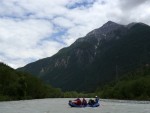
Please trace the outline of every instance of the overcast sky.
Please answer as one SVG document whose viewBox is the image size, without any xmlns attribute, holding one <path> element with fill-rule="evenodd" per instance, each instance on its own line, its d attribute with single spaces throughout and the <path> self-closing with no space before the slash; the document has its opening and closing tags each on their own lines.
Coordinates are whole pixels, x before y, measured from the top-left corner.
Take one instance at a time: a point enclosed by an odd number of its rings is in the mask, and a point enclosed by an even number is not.
<svg viewBox="0 0 150 113">
<path fill-rule="evenodd" d="M 31 62 L 33 62 L 39 59 L 51 56 L 58 52 L 62 48 L 68 46 L 74 42 L 77 38 L 82 37 L 92 30 L 101 26 L 105 23 L 110 20 L 122 24 L 127 24 L 133 22 L 142 22 L 150 25 L 150 0 L 0 0 L 0 61 L 5 63 L 14 68 L 21 67 Z"/>
</svg>

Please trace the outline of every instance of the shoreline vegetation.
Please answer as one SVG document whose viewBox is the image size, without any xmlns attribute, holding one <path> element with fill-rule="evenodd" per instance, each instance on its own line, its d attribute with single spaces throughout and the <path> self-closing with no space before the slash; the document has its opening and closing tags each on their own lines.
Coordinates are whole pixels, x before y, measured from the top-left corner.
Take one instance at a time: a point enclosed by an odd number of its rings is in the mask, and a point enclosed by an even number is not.
<svg viewBox="0 0 150 113">
<path fill-rule="evenodd" d="M 97 88 L 96 93 L 98 93 L 98 96 L 99 94 L 101 98 L 116 99 L 133 100 L 145 100 L 150 101 L 150 67 L 148 66 L 142 66 L 142 67 L 132 71 L 128 73 L 123 75 L 120 79 L 106 85 L 102 87 Z"/>
<path fill-rule="evenodd" d="M 0 101 L 4 101 L 19 100 L 34 99 L 51 98 L 62 98 L 85 97 L 89 97 L 89 94 L 79 93 L 75 91 L 68 92 L 64 92 L 60 90 L 62 89 L 52 87 L 51 85 L 46 84 L 41 80 L 40 79 L 33 76 L 27 73 L 21 72 L 19 72 L 10 67 L 3 63 L 0 63 L 0 97 Z M 90 95 L 91 97 L 91 94 Z"/>
<path fill-rule="evenodd" d="M 65 92 L 61 91 L 61 89 L 52 87 L 52 86 L 45 84 L 44 82 L 37 78 L 29 74 L 17 71 L 3 63 L 0 63 L 0 101 L 24 100 L 33 99 L 54 98 L 84 98 L 90 98 L 95 97 L 95 95 L 99 96 L 100 98 L 111 99 L 132 100 L 139 100 L 150 101 L 150 67 L 145 67 L 145 66 L 139 69 L 133 71 L 126 74 L 121 78 L 116 81 L 113 82 L 103 86 L 104 87 L 99 87 L 94 91 L 92 93 L 86 92 L 67 91 Z"/>
</svg>

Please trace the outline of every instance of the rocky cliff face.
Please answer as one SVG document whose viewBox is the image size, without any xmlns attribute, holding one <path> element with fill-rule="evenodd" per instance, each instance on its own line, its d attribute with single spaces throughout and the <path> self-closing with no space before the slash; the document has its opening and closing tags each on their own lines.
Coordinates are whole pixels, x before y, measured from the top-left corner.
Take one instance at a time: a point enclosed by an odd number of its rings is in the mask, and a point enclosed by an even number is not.
<svg viewBox="0 0 150 113">
<path fill-rule="evenodd" d="M 101 27 L 92 31 L 85 36 L 77 40 L 70 46 L 66 48 L 61 49 L 58 53 L 51 57 L 42 59 L 33 63 L 29 64 L 17 70 L 25 71 L 38 76 L 46 82 L 52 84 L 53 86 L 62 88 L 64 90 L 90 90 L 95 89 L 97 85 L 102 85 L 106 83 L 116 79 L 116 75 L 119 76 L 123 75 L 123 74 L 149 62 L 150 61 L 149 57 L 150 43 L 150 27 L 144 24 L 140 23 L 134 23 L 127 25 L 120 25 L 111 21 L 109 21 Z M 117 66 L 117 72 L 115 71 Z"/>
</svg>

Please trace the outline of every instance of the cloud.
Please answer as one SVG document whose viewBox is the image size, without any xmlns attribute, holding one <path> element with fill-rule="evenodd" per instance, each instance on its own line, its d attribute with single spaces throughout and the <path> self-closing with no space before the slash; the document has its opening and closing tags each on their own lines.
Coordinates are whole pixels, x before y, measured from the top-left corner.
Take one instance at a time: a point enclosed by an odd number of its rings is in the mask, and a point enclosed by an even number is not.
<svg viewBox="0 0 150 113">
<path fill-rule="evenodd" d="M 81 8 L 87 8 L 92 7 L 92 5 L 97 1 L 95 0 L 72 0 L 72 2 L 71 0 L 69 4 L 67 4 L 67 7 L 70 9 L 79 8 L 83 9 Z"/>
<path fill-rule="evenodd" d="M 129 10 L 134 9 L 134 8 L 146 3 L 148 0 L 121 0 L 120 5 L 123 10 Z"/>
<path fill-rule="evenodd" d="M 136 22 L 140 21 L 150 25 L 150 14 L 149 1 L 147 0 L 97 0 L 40 0 L 1 0 L 0 5 L 0 61 L 4 62 L 13 67 L 16 68 L 37 60 L 43 58 L 51 56 L 57 52 L 60 48 L 68 46 L 74 42 L 77 38 L 82 37 L 92 30 L 101 26 L 106 22 L 110 20 L 114 21 L 121 24 L 127 24 L 134 21 Z"/>
<path fill-rule="evenodd" d="M 65 29 L 65 28 L 68 29 L 72 27 L 74 27 L 74 23 L 72 23 L 72 21 L 67 18 L 63 17 L 58 17 L 54 19 L 53 18 L 53 23 Z"/>
<path fill-rule="evenodd" d="M 122 1 L 120 0 L 118 3 L 118 5 L 122 14 L 119 18 L 120 18 L 120 23 L 129 24 L 127 23 L 134 22 L 142 22 L 150 25 L 150 20 L 149 22 L 150 16 L 149 18 L 150 12 L 150 10 L 149 5 L 150 1 L 146 0 L 135 0 L 129 1 L 131 0 Z"/>
<path fill-rule="evenodd" d="M 61 49 L 62 45 L 50 39 L 51 34 L 53 33 L 52 27 L 51 23 L 44 20 L 33 20 L 33 19 L 14 21 L 16 20 L 6 19 L 0 19 L 0 49 L 1 47 L 0 53 L 2 54 L 1 56 L 1 60 L 11 65 L 11 66 L 15 67 L 16 64 L 14 63 L 14 66 L 11 62 L 17 62 L 17 60 L 21 61 L 21 59 L 23 60 L 20 64 L 19 66 L 24 65 L 22 62 L 27 63 L 28 62 L 32 59 L 36 60 L 43 57 L 47 57 L 52 55 L 57 52 L 57 48 Z M 7 60 L 11 60 L 9 59 L 14 59 L 8 62 Z M 2 58 L 2 56 L 4 57 L 6 58 Z M 26 62 L 25 61 L 25 59 L 27 59 Z"/>
</svg>

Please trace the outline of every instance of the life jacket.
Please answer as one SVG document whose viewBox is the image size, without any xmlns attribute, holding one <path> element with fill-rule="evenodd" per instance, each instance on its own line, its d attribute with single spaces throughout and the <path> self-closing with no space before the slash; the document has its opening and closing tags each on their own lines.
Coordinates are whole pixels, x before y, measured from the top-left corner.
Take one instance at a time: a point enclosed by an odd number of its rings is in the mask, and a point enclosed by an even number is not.
<svg viewBox="0 0 150 113">
<path fill-rule="evenodd" d="M 80 99 L 76 99 L 76 101 L 75 99 L 73 103 L 75 103 L 77 105 L 81 105 L 82 103 Z"/>
<path fill-rule="evenodd" d="M 81 101 L 82 100 L 78 99 L 76 104 L 79 105 L 81 105 Z"/>
</svg>

